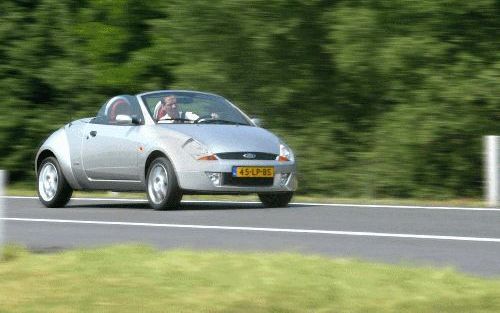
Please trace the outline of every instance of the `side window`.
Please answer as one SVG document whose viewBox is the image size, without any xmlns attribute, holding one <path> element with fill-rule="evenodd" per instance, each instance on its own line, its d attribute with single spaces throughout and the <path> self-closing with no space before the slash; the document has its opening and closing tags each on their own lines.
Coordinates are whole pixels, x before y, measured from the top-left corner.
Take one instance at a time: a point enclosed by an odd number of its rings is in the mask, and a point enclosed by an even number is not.
<svg viewBox="0 0 500 313">
<path fill-rule="evenodd" d="M 139 104 L 134 97 L 130 96 L 120 96 L 112 99 L 105 103 L 98 112 L 96 117 L 90 123 L 98 124 L 117 125 L 116 119 L 118 115 L 127 115 L 139 122 L 137 124 L 143 124 L 144 120 Z"/>
</svg>

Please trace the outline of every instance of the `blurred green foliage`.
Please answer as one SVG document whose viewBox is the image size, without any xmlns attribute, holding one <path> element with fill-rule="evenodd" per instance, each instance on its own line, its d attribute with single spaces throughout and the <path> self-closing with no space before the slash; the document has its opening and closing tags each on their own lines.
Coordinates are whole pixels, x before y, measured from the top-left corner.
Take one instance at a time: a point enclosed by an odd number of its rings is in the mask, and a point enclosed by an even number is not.
<svg viewBox="0 0 500 313">
<path fill-rule="evenodd" d="M 231 0 L 154 1 L 124 0 L 2 0 L 0 4 L 0 141 L 2 148 L 0 166 L 9 169 L 14 180 L 33 179 L 33 155 L 41 141 L 56 128 L 74 118 L 94 115 L 102 103 L 112 96 L 157 89 L 176 88 L 210 91 L 227 97 L 253 116 L 264 117 L 266 127 L 280 134 L 296 151 L 301 177 L 300 192 L 349 197 L 474 197 L 482 194 L 482 135 L 500 133 L 500 2 L 493 0 L 372 1 L 268 0 L 243 1 Z"/>
</svg>

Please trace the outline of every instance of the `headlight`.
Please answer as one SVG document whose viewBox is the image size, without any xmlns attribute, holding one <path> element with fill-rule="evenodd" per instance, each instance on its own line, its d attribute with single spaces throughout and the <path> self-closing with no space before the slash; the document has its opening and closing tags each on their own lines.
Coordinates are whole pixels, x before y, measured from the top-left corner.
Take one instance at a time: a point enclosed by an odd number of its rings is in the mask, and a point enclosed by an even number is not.
<svg viewBox="0 0 500 313">
<path fill-rule="evenodd" d="M 199 160 L 216 160 L 218 159 L 215 155 L 210 153 L 209 151 L 205 146 L 193 139 L 189 139 L 183 146 L 184 150 L 191 155 L 194 159 Z"/>
<path fill-rule="evenodd" d="M 281 143 L 280 146 L 280 153 L 277 159 L 278 161 L 283 162 L 294 161 L 294 156 L 292 151 L 288 146 L 283 143 Z"/>
</svg>

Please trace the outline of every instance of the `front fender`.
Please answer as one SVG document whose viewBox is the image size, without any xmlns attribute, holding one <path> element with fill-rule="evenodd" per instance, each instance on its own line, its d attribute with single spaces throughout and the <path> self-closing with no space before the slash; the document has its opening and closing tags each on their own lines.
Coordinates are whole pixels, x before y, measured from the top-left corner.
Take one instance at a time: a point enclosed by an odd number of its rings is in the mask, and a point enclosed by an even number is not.
<svg viewBox="0 0 500 313">
<path fill-rule="evenodd" d="M 146 165 L 149 157 L 155 152 L 159 152 L 165 155 L 171 162 L 176 172 L 176 173 L 186 167 L 189 160 L 186 160 L 186 156 L 191 157 L 185 154 L 181 147 L 190 137 L 178 132 L 155 128 L 148 129 L 148 140 L 144 145 L 144 150 L 138 155 L 138 161 L 139 169 L 142 171 L 141 180 L 145 185 L 146 172 L 147 170 Z"/>
<path fill-rule="evenodd" d="M 39 159 L 41 155 L 49 151 L 55 156 L 58 161 L 62 171 L 62 173 L 70 186 L 74 189 L 81 189 L 81 187 L 76 179 L 72 169 L 71 162 L 71 158 L 70 147 L 68 137 L 66 131 L 67 124 L 53 133 L 42 145 L 39 149 L 36 156 L 35 161 L 35 170 L 38 174 L 38 169 Z"/>
</svg>

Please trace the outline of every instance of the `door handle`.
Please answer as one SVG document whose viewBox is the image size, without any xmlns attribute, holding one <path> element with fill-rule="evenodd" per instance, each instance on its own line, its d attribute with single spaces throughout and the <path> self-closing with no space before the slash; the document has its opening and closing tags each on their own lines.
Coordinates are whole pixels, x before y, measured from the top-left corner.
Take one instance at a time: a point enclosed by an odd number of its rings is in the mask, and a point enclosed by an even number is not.
<svg viewBox="0 0 500 313">
<path fill-rule="evenodd" d="M 95 137 L 97 135 L 97 131 L 93 130 L 94 131 L 90 131 L 90 135 L 93 137 Z"/>
</svg>

